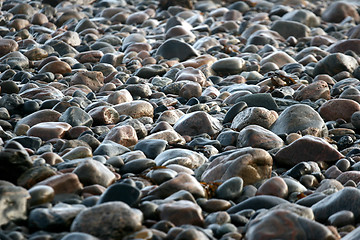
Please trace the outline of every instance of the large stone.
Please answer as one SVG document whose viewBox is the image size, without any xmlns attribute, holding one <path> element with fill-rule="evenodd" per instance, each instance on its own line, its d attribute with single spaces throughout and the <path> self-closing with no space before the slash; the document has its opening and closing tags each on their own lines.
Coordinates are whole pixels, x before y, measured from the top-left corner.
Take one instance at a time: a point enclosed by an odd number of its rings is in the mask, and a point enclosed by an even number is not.
<svg viewBox="0 0 360 240">
<path fill-rule="evenodd" d="M 296 38 L 301 38 L 308 37 L 310 33 L 310 28 L 306 26 L 306 25 L 299 22 L 286 20 L 277 20 L 279 21 L 275 21 L 271 28 L 271 30 L 278 32 L 282 37 L 287 38 L 291 36 L 295 37 Z"/>
<path fill-rule="evenodd" d="M 102 73 L 103 72 L 88 71 L 90 72 L 79 72 L 72 76 L 70 83 L 70 85 L 74 85 L 81 84 L 88 86 L 92 91 L 97 91 L 103 86 L 104 82 L 104 77 Z"/>
<path fill-rule="evenodd" d="M 278 135 L 282 134 L 286 134 L 295 133 L 299 131 L 308 131 L 313 130 L 319 133 L 318 136 L 322 137 L 328 135 L 328 131 L 324 121 L 318 113 L 313 109 L 309 106 L 304 104 L 296 104 L 285 109 L 279 116 L 276 122 L 272 126 L 270 130 Z"/>
<path fill-rule="evenodd" d="M 360 104 L 353 100 L 349 99 L 331 99 L 323 104 L 318 110 L 321 116 L 326 121 L 336 120 L 341 118 L 348 122 L 352 121 L 351 120 L 351 117 L 355 112 L 360 111 Z"/>
<path fill-rule="evenodd" d="M 340 159 L 345 157 L 327 142 L 321 138 L 316 137 L 309 135 L 307 135 L 301 138 L 300 138 L 293 142 L 289 145 L 279 150 L 276 154 L 274 158 L 277 164 L 285 165 L 290 167 L 294 166 L 299 163 L 305 161 L 313 161 L 317 162 L 321 161 L 328 162 L 335 162 Z"/>
<path fill-rule="evenodd" d="M 120 114 L 118 115 L 128 115 L 132 117 L 132 118 L 149 117 L 153 117 L 154 108 L 153 107 L 150 103 L 142 100 L 135 100 L 135 101 L 117 104 L 112 107 Z"/>
<path fill-rule="evenodd" d="M 195 111 L 197 112 L 189 113 L 184 115 L 175 123 L 174 128 L 175 131 L 182 135 L 186 135 L 193 136 L 198 135 L 204 133 L 206 133 L 210 135 L 213 135 L 219 132 L 222 128 L 222 126 L 219 121 L 207 113 L 205 112 L 199 111 Z"/>
<path fill-rule="evenodd" d="M 314 82 L 303 88 L 298 92 L 295 92 L 294 96 L 296 101 L 300 101 L 304 100 L 309 99 L 312 101 L 315 101 L 321 98 L 328 100 L 331 98 L 330 94 L 330 90 L 327 83 L 324 81 L 320 80 L 315 82 Z"/>
<path fill-rule="evenodd" d="M 27 131 L 27 135 L 30 136 L 38 137 L 45 141 L 56 138 L 63 138 L 68 131 L 70 130 L 71 126 L 70 124 L 63 122 L 43 122 L 37 124 L 33 126 Z"/>
<path fill-rule="evenodd" d="M 267 108 L 259 107 L 250 107 L 246 108 L 237 114 L 234 118 L 230 127 L 239 131 L 245 127 L 251 125 L 258 125 L 266 129 L 269 129 L 274 123 L 278 117 L 278 115 L 275 111 L 266 109 Z"/>
<path fill-rule="evenodd" d="M 182 61 L 186 60 L 192 57 L 197 57 L 198 55 L 197 51 L 190 45 L 186 43 L 176 39 L 169 39 L 160 45 L 160 46 L 157 50 L 155 55 L 164 57 L 166 59 L 178 58 L 181 62 Z"/>
<path fill-rule="evenodd" d="M 215 181 L 219 180 L 224 181 L 231 178 L 236 176 L 241 177 L 244 181 L 244 185 L 253 184 L 261 180 L 269 178 L 271 175 L 273 161 L 271 155 L 263 149 L 248 147 L 225 152 L 214 156 L 211 162 L 202 175 L 201 180 L 206 182 Z"/>
<path fill-rule="evenodd" d="M 125 126 L 117 126 L 111 129 L 109 133 L 106 136 L 104 140 L 110 140 L 117 143 L 122 145 L 126 147 L 129 147 L 135 145 L 138 141 L 137 135 L 135 130 L 132 126 L 128 125 L 123 125 Z"/>
<path fill-rule="evenodd" d="M 186 162 L 186 164 L 182 164 L 192 169 L 195 169 L 199 167 L 207 161 L 206 157 L 201 154 L 191 150 L 174 148 L 175 149 L 169 149 L 161 153 L 154 159 L 158 167 L 159 166 L 163 166 L 167 165 L 171 162 Z"/>
<path fill-rule="evenodd" d="M 354 57 L 349 56 L 342 53 L 333 53 L 329 55 L 320 60 L 315 66 L 313 75 L 316 76 L 320 74 L 328 74 L 331 76 L 333 76 L 343 71 L 348 71 L 346 72 L 352 73 L 359 65 L 357 61 Z"/>
<path fill-rule="evenodd" d="M 237 57 L 232 57 L 228 58 L 225 58 L 218 60 L 212 64 L 212 70 L 216 72 L 217 74 L 222 76 L 225 75 L 229 75 L 238 74 L 244 71 L 245 64 L 245 60 L 241 58 Z"/>
<path fill-rule="evenodd" d="M 344 53 L 347 51 L 352 51 L 356 53 L 356 54 L 360 54 L 360 39 L 349 39 L 345 40 L 337 41 L 326 49 L 329 53 Z"/>
<path fill-rule="evenodd" d="M 352 17 L 357 23 L 360 19 L 360 17 L 358 12 L 357 11 L 357 7 L 354 5 L 345 1 L 335 1 L 330 4 L 322 14 L 321 16 L 323 21 L 335 23 L 339 23 L 345 19 L 347 17 Z"/>
<path fill-rule="evenodd" d="M 295 239 L 322 239 L 335 240 L 338 238 L 327 227 L 321 224 L 303 217 L 297 215 L 289 211 L 280 209 L 272 210 L 265 213 L 259 215 L 249 223 L 246 233 L 246 239 L 250 240 L 265 239 L 263 240 L 278 239 L 282 239 L 286 240 Z"/>
<path fill-rule="evenodd" d="M 97 237 L 101 239 L 108 239 L 110 240 L 121 239 L 130 234 L 141 229 L 143 216 L 140 210 L 130 208 L 128 205 L 122 202 L 117 201 L 115 202 L 109 202 L 94 206 L 79 213 L 74 220 L 71 226 L 71 232 L 84 232 L 92 235 Z"/>
<path fill-rule="evenodd" d="M 292 11 L 291 11 L 282 16 L 282 20 L 287 20 L 299 22 L 309 27 L 318 27 L 320 24 L 320 18 L 316 16 L 313 12 L 305 9 L 297 9 Z"/>
<path fill-rule="evenodd" d="M 66 109 L 66 110 L 61 116 L 59 119 L 59 122 L 65 122 L 69 124 L 74 127 L 77 126 L 84 126 L 91 127 L 93 120 L 91 116 L 79 107 L 70 107 Z"/>
<path fill-rule="evenodd" d="M 284 143 L 282 139 L 272 132 L 260 126 L 256 125 L 248 125 L 240 131 L 237 141 L 237 147 L 241 148 L 242 147 L 252 147 L 261 148 L 267 150 L 269 150 L 274 148 L 278 148 L 283 147 Z"/>
</svg>

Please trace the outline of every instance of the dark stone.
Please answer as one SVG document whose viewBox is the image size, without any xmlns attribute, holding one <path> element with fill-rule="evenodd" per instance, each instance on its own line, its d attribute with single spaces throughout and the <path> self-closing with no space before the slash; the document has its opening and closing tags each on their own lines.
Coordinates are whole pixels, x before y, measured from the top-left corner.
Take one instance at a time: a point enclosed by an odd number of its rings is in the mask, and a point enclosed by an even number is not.
<svg viewBox="0 0 360 240">
<path fill-rule="evenodd" d="M 120 201 L 125 203 L 129 205 L 130 206 L 135 206 L 138 202 L 139 201 L 141 196 L 141 192 L 137 188 L 130 185 L 128 184 L 118 183 L 110 186 L 101 196 L 97 204 L 101 204 L 107 202 L 116 201 Z"/>
<path fill-rule="evenodd" d="M 288 203 L 288 201 L 278 197 L 267 195 L 258 195 L 260 196 L 255 196 L 244 201 L 234 206 L 227 210 L 228 213 L 236 213 L 242 211 L 240 210 L 249 209 L 258 210 L 263 208 L 265 209 L 269 209 L 277 205 L 284 203 Z"/>
<path fill-rule="evenodd" d="M 167 145 L 167 141 L 160 139 L 145 139 L 140 141 L 135 145 L 134 150 L 139 150 L 143 152 L 146 156 L 147 157 L 151 159 L 154 159 L 161 153 L 165 150 Z"/>
</svg>

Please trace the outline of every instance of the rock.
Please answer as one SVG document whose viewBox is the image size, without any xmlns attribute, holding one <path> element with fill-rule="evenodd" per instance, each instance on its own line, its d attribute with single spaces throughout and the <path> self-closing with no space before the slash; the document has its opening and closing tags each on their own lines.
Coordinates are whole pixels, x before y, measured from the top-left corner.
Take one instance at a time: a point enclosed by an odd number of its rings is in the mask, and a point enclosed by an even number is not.
<svg viewBox="0 0 360 240">
<path fill-rule="evenodd" d="M 345 40 L 337 41 L 331 45 L 326 49 L 329 53 L 344 53 L 347 51 L 352 51 L 356 53 L 356 54 L 360 54 L 359 48 L 358 48 L 360 45 L 360 40 L 358 39 L 348 39 L 350 40 Z"/>
<path fill-rule="evenodd" d="M 359 202 L 360 190 L 355 188 L 347 187 L 339 191 L 328 196 L 322 200 L 318 202 L 311 207 L 314 213 L 316 220 L 320 222 L 324 222 L 333 214 L 343 210 L 347 210 L 353 213 L 355 218 L 359 217 L 360 212 L 356 206 Z"/>
<path fill-rule="evenodd" d="M 334 2 L 329 5 L 322 14 L 321 16 L 324 21 L 328 22 L 339 23 L 344 20 L 347 16 L 352 17 L 357 23 L 360 19 L 360 17 L 357 11 L 355 6 L 352 4 L 344 1 L 340 1 L 338 2 Z"/>
<path fill-rule="evenodd" d="M 100 107 L 96 107 L 90 110 L 88 113 L 93 120 L 93 125 L 97 125 L 116 124 L 119 120 L 119 114 L 113 107 L 109 106 L 98 106 Z"/>
<path fill-rule="evenodd" d="M 286 53 L 281 51 L 277 51 L 270 54 L 265 57 L 260 61 L 260 65 L 262 65 L 262 66 L 267 63 L 270 62 L 274 63 L 280 68 L 287 64 L 292 63 L 296 63 L 296 61 L 290 56 Z"/>
<path fill-rule="evenodd" d="M 192 67 L 187 67 L 187 68 L 180 70 L 175 76 L 175 81 L 181 81 L 186 80 L 198 83 L 199 84 L 203 87 L 209 85 L 203 72 L 198 69 L 196 69 Z M 201 94 L 201 88 L 200 90 L 200 96 Z M 186 84 L 183 86 L 184 87 Z"/>
<path fill-rule="evenodd" d="M 262 107 L 267 109 L 270 110 L 278 111 L 279 108 L 272 96 L 268 93 L 252 93 L 254 94 L 249 94 L 242 96 L 237 97 L 236 102 L 242 102 L 242 101 L 246 103 L 248 107 Z"/>
<path fill-rule="evenodd" d="M 247 106 L 246 102 L 240 101 L 233 105 L 227 112 L 224 118 L 223 123 L 224 124 L 230 122 L 232 122 L 235 116 L 240 112 L 244 110 Z"/>
<path fill-rule="evenodd" d="M 193 2 L 188 0 L 179 0 L 173 1 L 165 0 L 161 0 L 158 5 L 160 9 L 165 10 L 172 6 L 178 6 L 189 9 L 193 9 Z"/>
<path fill-rule="evenodd" d="M 29 228 L 47 231 L 64 231 L 68 230 L 70 226 L 72 221 L 80 212 L 87 207 L 80 205 L 73 206 L 65 204 L 59 204 L 54 206 L 54 207 L 50 209 L 44 208 L 37 208 L 31 211 L 29 218 Z"/>
<path fill-rule="evenodd" d="M 317 162 L 321 161 L 328 162 L 335 162 L 340 159 L 344 157 L 344 156 L 323 139 L 309 135 L 307 135 L 293 142 L 289 145 L 284 147 L 277 152 L 274 158 L 277 163 L 283 165 L 289 166 L 293 166 L 300 162 L 307 161 L 313 161 Z M 300 152 L 302 154 L 296 154 Z"/>
<path fill-rule="evenodd" d="M 245 65 L 245 61 L 241 58 L 237 57 L 229 57 L 231 58 L 226 58 L 218 60 L 212 65 L 212 70 L 216 72 L 217 74 L 221 76 L 228 75 L 232 75 L 241 73 L 244 69 Z"/>
<path fill-rule="evenodd" d="M 114 142 L 122 145 L 126 147 L 132 146 L 136 144 L 138 141 L 137 135 L 135 130 L 132 126 L 126 125 L 122 126 L 117 126 L 111 129 L 109 133 L 106 136 L 104 140 L 110 140 Z"/>
<path fill-rule="evenodd" d="M 141 223 L 143 218 L 142 214 L 139 210 L 130 208 L 127 204 L 121 202 L 115 201 L 117 202 L 109 202 L 98 205 L 84 210 L 77 215 L 73 222 L 71 226 L 71 232 L 84 232 L 92 235 L 97 237 L 101 239 L 120 239 L 132 233 L 141 229 Z"/>
<path fill-rule="evenodd" d="M 224 152 L 220 154 L 214 156 L 211 162 L 204 172 L 201 177 L 202 181 L 208 182 L 212 181 L 223 180 L 223 181 L 237 176 L 242 178 L 244 182 L 244 185 L 252 184 L 264 179 L 270 178 L 272 167 L 272 157 L 265 150 L 256 148 L 247 147 L 243 148 Z"/>
<path fill-rule="evenodd" d="M 58 112 L 50 109 L 44 109 L 33 113 L 23 118 L 17 122 L 17 126 L 25 124 L 29 126 L 31 126 L 30 127 L 42 122 L 57 122 L 59 118 L 62 115 Z"/>
<path fill-rule="evenodd" d="M 272 177 L 264 182 L 258 189 L 258 190 L 256 193 L 256 195 L 270 195 L 286 199 L 288 195 L 288 187 L 285 181 L 280 177 Z"/>
<path fill-rule="evenodd" d="M 77 232 L 72 232 L 74 233 L 69 233 L 64 236 L 64 237 L 60 239 L 63 240 L 69 240 L 73 239 L 84 240 L 99 240 L 99 239 L 89 234 L 85 233 Z"/>
<path fill-rule="evenodd" d="M 0 170 L 2 174 L 0 179 L 15 183 L 16 183 L 18 178 L 26 171 L 33 166 L 33 162 L 27 152 L 21 144 L 15 141 L 13 141 L 6 144 L 3 149 L 0 153 L 1 162 L 0 166 Z"/>
<path fill-rule="evenodd" d="M 325 121 L 336 120 L 340 118 L 343 119 L 348 122 L 351 122 L 351 116 L 356 112 L 360 110 L 360 104 L 350 99 L 331 99 L 323 104 L 318 110 L 318 111 Z"/>
<path fill-rule="evenodd" d="M 301 38 L 308 37 L 310 33 L 310 28 L 306 26 L 306 25 L 296 21 L 284 20 L 278 20 L 276 21 L 275 21 L 271 28 L 271 30 L 278 32 L 281 36 L 285 38 L 285 39 L 291 36 L 295 37 L 296 39 Z M 282 66 L 277 65 L 280 67 Z"/>
<path fill-rule="evenodd" d="M 140 141 L 135 145 L 134 150 L 139 150 L 143 152 L 149 158 L 154 159 L 165 150 L 167 145 L 167 141 L 160 139 L 145 139 Z"/>
<path fill-rule="evenodd" d="M 275 239 L 281 237 L 281 239 L 291 239 L 295 238 L 312 239 L 337 239 L 337 237 L 325 226 L 321 224 L 299 216 L 295 214 L 285 210 L 277 209 L 279 210 L 271 210 L 264 214 L 260 214 L 253 220 L 249 222 L 248 228 L 246 232 L 247 239 L 251 240 L 256 239 Z M 290 223 L 292 231 L 290 232 L 283 228 L 284 224 Z"/>
<path fill-rule="evenodd" d="M 169 39 L 160 45 L 160 46 L 157 50 L 155 55 L 164 57 L 166 59 L 178 58 L 180 62 L 188 59 L 192 57 L 197 57 L 198 55 L 197 51 L 191 46 L 188 44 L 176 39 Z"/>
<path fill-rule="evenodd" d="M 1 39 L 0 42 L 0 57 L 2 57 L 11 52 L 17 51 L 19 46 L 17 42 L 11 39 Z"/>
<path fill-rule="evenodd" d="M 149 117 L 153 117 L 153 106 L 149 103 L 145 101 L 141 100 L 135 100 L 135 101 L 117 104 L 112 107 L 120 114 L 118 115 L 128 115 L 132 117 L 132 118 Z"/>
<path fill-rule="evenodd" d="M 223 182 L 216 190 L 216 197 L 227 200 L 233 200 L 239 197 L 243 189 L 243 182 L 242 178 L 238 177 L 233 177 Z"/>
<path fill-rule="evenodd" d="M 137 204 L 140 199 L 141 195 L 141 193 L 137 188 L 132 186 L 128 184 L 118 183 L 120 184 L 114 184 L 107 188 L 106 190 L 101 196 L 97 203 L 98 205 L 103 203 L 108 202 L 120 201 L 125 203 L 130 206 L 135 206 L 133 205 Z"/>
<path fill-rule="evenodd" d="M 195 111 L 197 112 L 189 113 L 184 115 L 175 123 L 174 128 L 175 131 L 182 135 L 186 135 L 193 136 L 198 135 L 204 133 L 206 133 L 210 135 L 213 135 L 219 132 L 222 128 L 222 127 L 219 121 L 210 115 L 205 112 L 199 111 Z"/>
<path fill-rule="evenodd" d="M 159 166 L 164 166 L 171 163 L 171 162 L 175 162 L 177 159 L 177 162 L 186 162 L 186 166 L 192 169 L 196 169 L 202 165 L 207 161 L 206 157 L 199 153 L 186 149 L 179 149 L 175 148 L 173 149 L 169 149 L 161 153 L 154 159 L 158 167 Z"/>
<path fill-rule="evenodd" d="M 91 116 L 79 107 L 70 107 L 60 116 L 59 121 L 60 122 L 65 122 L 69 124 L 73 127 L 78 126 L 84 126 L 91 127 L 93 120 Z"/>
<path fill-rule="evenodd" d="M 346 235 L 344 235 L 346 236 L 341 239 L 345 240 L 355 240 L 359 238 L 360 236 L 360 229 L 358 226 L 357 228 Z"/>
<path fill-rule="evenodd" d="M 87 72 L 79 72 L 72 76 L 70 83 L 71 87 L 73 85 L 82 84 L 88 86 L 91 90 L 96 92 L 97 91 L 104 85 L 104 77 L 102 73 L 102 72 L 89 71 Z"/>
<path fill-rule="evenodd" d="M 320 24 L 320 19 L 311 11 L 304 9 L 298 9 L 291 11 L 282 16 L 281 20 L 286 20 L 299 22 L 309 27 L 318 27 Z"/>
<path fill-rule="evenodd" d="M 130 150 L 126 147 L 124 146 L 109 140 L 105 140 L 94 150 L 93 155 L 106 155 L 110 157 L 123 154 L 123 153 L 130 152 Z"/>
<path fill-rule="evenodd" d="M 42 185 L 44 186 L 35 186 L 29 189 L 29 191 L 28 191 L 31 197 L 29 202 L 30 206 L 34 206 L 50 202 L 52 202 L 55 194 L 54 189 L 49 186 Z"/>
<path fill-rule="evenodd" d="M 27 220 L 27 208 L 28 210 L 27 203 L 28 199 L 30 199 L 30 195 L 26 189 L 8 184 L 10 185 L 0 185 L 0 222 L 0 226 L 6 225 L 11 222 L 15 222 Z"/>
<path fill-rule="evenodd" d="M 330 90 L 327 83 L 324 81 L 320 80 L 315 82 L 314 82 L 303 88 L 298 92 L 294 93 L 295 100 L 300 101 L 304 100 L 309 99 L 312 101 L 315 101 L 322 98 L 326 100 L 330 100 L 331 96 L 330 95 Z"/>
<path fill-rule="evenodd" d="M 276 122 L 272 126 L 270 130 L 278 135 L 287 133 L 285 134 L 295 133 L 299 131 L 306 131 L 313 130 L 318 133 L 317 136 L 327 136 L 328 134 L 327 128 L 324 121 L 318 113 L 313 109 L 309 106 L 304 104 L 297 104 L 286 108 L 279 116 Z"/>
<path fill-rule="evenodd" d="M 43 66 L 39 71 L 39 73 L 43 73 L 50 72 L 56 74 L 60 74 L 65 75 L 63 74 L 71 73 L 71 68 L 69 64 L 65 62 L 61 61 L 52 61 Z"/>
<path fill-rule="evenodd" d="M 83 186 L 80 182 L 76 174 L 72 173 L 64 173 L 66 174 L 52 176 L 36 184 L 36 186 L 46 185 L 52 187 L 54 190 L 56 196 L 58 194 L 75 193 L 79 191 L 83 188 Z"/>
<path fill-rule="evenodd" d="M 248 147 L 261 148 L 266 150 L 270 150 L 274 148 L 278 148 L 283 147 L 284 143 L 282 139 L 272 132 L 260 126 L 256 125 L 248 125 L 240 131 L 237 141 L 237 147 L 241 148 L 244 147 Z"/>
<path fill-rule="evenodd" d="M 192 176 L 186 173 L 179 173 L 176 177 L 163 183 L 156 188 L 152 190 L 147 194 L 152 195 L 153 195 L 159 198 L 165 198 L 176 192 L 180 191 L 181 190 L 185 190 L 191 193 L 194 197 L 195 198 L 201 197 L 205 197 L 206 195 L 205 191 L 201 184 Z"/>
<path fill-rule="evenodd" d="M 101 163 L 97 161 L 91 160 L 85 160 L 85 161 L 75 168 L 73 172 L 77 175 L 79 179 L 82 184 L 87 185 L 98 184 L 103 186 L 106 187 L 113 183 L 116 179 L 114 173 L 113 173 Z"/>
<path fill-rule="evenodd" d="M 234 118 L 230 127 L 239 131 L 245 127 L 251 125 L 258 125 L 266 129 L 268 129 L 271 127 L 278 117 L 277 113 L 274 111 L 265 109 L 267 108 L 259 107 L 250 107 L 246 108 L 237 114 Z"/>
<path fill-rule="evenodd" d="M 167 203 L 161 204 L 158 208 L 161 220 L 166 220 L 171 222 L 176 226 L 180 226 L 185 224 L 189 224 L 198 226 L 202 226 L 204 221 L 202 215 L 202 211 L 200 207 L 196 204 L 192 202 L 185 200 L 181 200 L 173 203 Z"/>
<path fill-rule="evenodd" d="M 70 130 L 71 126 L 70 124 L 63 122 L 42 122 L 33 126 L 27 131 L 27 135 L 30 136 L 38 137 L 45 141 L 56 138 L 63 138 L 68 131 Z"/>
<path fill-rule="evenodd" d="M 245 209 L 251 209 L 255 210 L 264 209 L 269 209 L 281 204 L 285 204 L 289 202 L 279 197 L 268 195 L 259 195 L 247 199 L 233 206 L 229 209 L 226 211 L 230 214 L 233 213 L 237 213 Z"/>
<path fill-rule="evenodd" d="M 321 74 L 328 74 L 331 76 L 333 76 L 343 71 L 347 71 L 347 72 L 351 73 L 357 68 L 359 64 L 357 63 L 356 59 L 350 56 L 340 53 L 333 53 L 329 55 L 320 60 L 316 65 L 314 69 L 313 75 L 315 76 Z"/>
</svg>

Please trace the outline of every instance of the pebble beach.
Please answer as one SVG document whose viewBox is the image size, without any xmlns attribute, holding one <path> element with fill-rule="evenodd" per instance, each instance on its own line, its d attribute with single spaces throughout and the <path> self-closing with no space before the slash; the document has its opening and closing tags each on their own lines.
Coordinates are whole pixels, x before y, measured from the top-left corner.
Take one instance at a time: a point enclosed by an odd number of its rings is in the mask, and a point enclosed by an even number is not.
<svg viewBox="0 0 360 240">
<path fill-rule="evenodd" d="M 0 4 L 0 240 L 7 240 L 232 240 L 360 240 L 360 2 L 355 0 L 344 1 L 296 0 L 144 0 L 85 0 L 73 1 L 51 0 L 3 0 Z"/>
</svg>

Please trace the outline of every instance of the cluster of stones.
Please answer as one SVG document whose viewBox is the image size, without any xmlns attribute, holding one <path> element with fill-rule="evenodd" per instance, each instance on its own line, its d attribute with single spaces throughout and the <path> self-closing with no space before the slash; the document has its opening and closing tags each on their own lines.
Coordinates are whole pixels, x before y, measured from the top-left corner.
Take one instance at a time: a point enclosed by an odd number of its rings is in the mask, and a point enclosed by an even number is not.
<svg viewBox="0 0 360 240">
<path fill-rule="evenodd" d="M 48 0 L 28 1 L 6 0 L 1 2 L 0 29 L 0 239 L 33 239 L 69 240 L 122 239 L 196 240 L 229 239 L 302 239 L 353 240 L 360 239 L 360 29 L 359 3 L 355 1 L 253 0 L 242 1 L 138 0 L 86 0 L 74 1 Z"/>
</svg>

